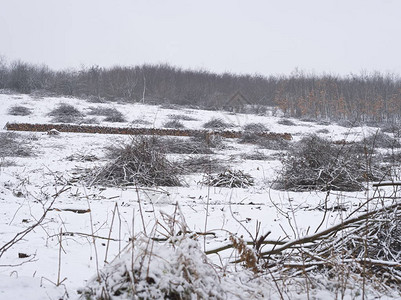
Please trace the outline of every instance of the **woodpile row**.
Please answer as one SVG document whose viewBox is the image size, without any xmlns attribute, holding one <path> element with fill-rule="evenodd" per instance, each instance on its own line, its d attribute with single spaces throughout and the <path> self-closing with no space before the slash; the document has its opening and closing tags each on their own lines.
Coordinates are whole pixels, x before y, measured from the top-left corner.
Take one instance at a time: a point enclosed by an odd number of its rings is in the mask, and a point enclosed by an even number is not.
<svg viewBox="0 0 401 300">
<path fill-rule="evenodd" d="M 147 128 L 113 127 L 99 126 L 85 125 L 63 124 L 40 124 L 18 123 L 7 123 L 5 127 L 8 131 L 23 131 L 46 132 L 55 129 L 60 132 L 87 133 L 112 134 L 141 135 L 175 136 L 189 136 L 209 135 L 207 136 L 216 135 L 226 138 L 240 138 L 244 133 L 240 131 L 212 131 L 202 130 L 180 129 L 167 129 Z M 290 140 L 292 139 L 292 135 L 288 133 L 258 132 L 257 135 L 271 139 L 279 139 Z"/>
</svg>

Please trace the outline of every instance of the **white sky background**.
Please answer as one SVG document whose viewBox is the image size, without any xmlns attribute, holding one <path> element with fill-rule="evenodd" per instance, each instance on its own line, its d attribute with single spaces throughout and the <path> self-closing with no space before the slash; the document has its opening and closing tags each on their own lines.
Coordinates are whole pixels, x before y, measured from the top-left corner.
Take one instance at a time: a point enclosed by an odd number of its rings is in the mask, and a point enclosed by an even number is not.
<svg viewBox="0 0 401 300">
<path fill-rule="evenodd" d="M 345 74 L 376 70 L 401 74 L 401 1 L 397 0 L 273 0 L 142 0 L 0 0 L 0 53 L 8 62 L 19 59 L 26 62 L 43 63 L 54 69 L 77 68 L 94 65 L 106 67 L 117 65 L 139 65 L 145 63 L 166 63 L 185 68 L 204 69 L 215 72 L 256 73 L 264 75 L 289 74 L 297 68 L 308 72 Z"/>
</svg>

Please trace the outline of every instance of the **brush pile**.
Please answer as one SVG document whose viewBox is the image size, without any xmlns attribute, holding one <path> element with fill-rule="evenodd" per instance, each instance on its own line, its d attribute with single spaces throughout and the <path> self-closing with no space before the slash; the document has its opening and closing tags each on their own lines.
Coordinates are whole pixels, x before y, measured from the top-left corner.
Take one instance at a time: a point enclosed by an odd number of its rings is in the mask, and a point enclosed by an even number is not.
<svg viewBox="0 0 401 300">
<path fill-rule="evenodd" d="M 355 191 L 363 190 L 365 181 L 378 181 L 383 180 L 386 176 L 385 170 L 382 170 L 375 160 L 374 149 L 366 149 L 366 147 L 358 144 L 351 144 L 337 145 L 328 140 L 313 135 L 301 139 L 288 151 L 288 155 L 282 161 L 284 167 L 274 187 L 279 189 L 295 191 L 320 190 Z"/>
<path fill-rule="evenodd" d="M 142 138 L 133 138 L 130 143 L 114 148 L 111 152 L 113 156 L 113 160 L 101 169 L 96 171 L 91 180 L 91 184 L 99 184 L 111 186 L 128 185 L 151 186 L 181 186 L 178 176 L 178 168 L 166 158 L 165 153 L 154 147 L 152 138 Z"/>
<path fill-rule="evenodd" d="M 29 140 L 25 137 L 19 134 L 12 132 L 0 132 L 0 158 L 9 157 L 28 157 L 33 155 L 33 151 L 31 146 L 29 144 Z"/>
<path fill-rule="evenodd" d="M 336 272 L 340 269 L 345 270 L 344 274 L 358 274 L 369 280 L 374 280 L 382 285 L 390 287 L 400 287 L 401 281 L 401 204 L 398 203 L 368 212 L 356 217 L 347 219 L 337 225 L 317 233 L 292 241 L 281 241 L 269 251 L 261 252 L 258 256 L 266 260 L 265 268 L 270 268 L 270 272 L 280 272 L 281 276 L 297 274 L 301 270 L 305 270 L 301 272 L 325 271 L 329 277 L 337 276 Z"/>
<path fill-rule="evenodd" d="M 222 161 L 218 159 L 209 157 L 210 156 L 196 156 L 192 157 L 189 157 L 181 162 L 181 166 L 183 170 L 183 173 L 209 173 L 221 172 L 226 169 L 226 167 Z"/>
<path fill-rule="evenodd" d="M 252 176 L 243 172 L 239 170 L 225 170 L 227 171 L 217 174 L 206 175 L 200 184 L 203 184 L 215 187 L 243 188 L 249 187 L 254 185 L 254 180 Z"/>
</svg>

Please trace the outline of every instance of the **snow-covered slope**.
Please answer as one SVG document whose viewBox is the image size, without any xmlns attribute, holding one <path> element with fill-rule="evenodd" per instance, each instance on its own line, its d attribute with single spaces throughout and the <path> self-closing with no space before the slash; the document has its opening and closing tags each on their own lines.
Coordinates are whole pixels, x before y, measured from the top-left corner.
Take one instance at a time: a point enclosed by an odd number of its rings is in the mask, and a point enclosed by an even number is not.
<svg viewBox="0 0 401 300">
<path fill-rule="evenodd" d="M 326 192 L 286 192 L 269 189 L 281 167 L 279 159 L 259 160 L 246 160 L 240 155 L 258 150 L 271 157 L 281 151 L 259 149 L 254 145 L 240 144 L 234 139 L 224 141 L 226 147 L 216 152 L 213 156 L 226 162 L 231 168 L 245 171 L 255 178 L 255 185 L 246 189 L 209 187 L 199 184 L 203 174 L 192 174 L 183 178 L 187 184 L 182 187 L 159 187 L 149 188 L 89 186 L 70 180 L 85 171 L 107 163 L 104 147 L 129 141 L 129 136 L 74 133 L 65 133 L 55 136 L 40 132 L 20 132 L 16 139 L 22 143 L 26 143 L 32 151 L 32 156 L 0 158 L 3 163 L 0 167 L 0 247 L 15 238 L 19 239 L 18 233 L 31 229 L 25 236 L 6 251 L 0 253 L 0 299 L 74 299 L 79 296 L 77 292 L 96 272 L 115 258 L 127 245 L 131 237 L 145 231 L 149 233 L 164 230 L 156 223 L 163 219 L 160 212 L 173 215 L 178 205 L 190 230 L 195 232 L 214 231 L 213 235 L 202 236 L 198 240 L 208 251 L 226 244 L 230 232 L 249 239 L 249 232 L 254 234 L 257 222 L 261 223 L 260 233 L 271 232 L 268 239 L 279 239 L 288 236 L 295 238 L 314 231 L 320 224 L 324 214 L 319 208 L 325 203 Z M 191 129 L 200 129 L 204 123 L 213 118 L 219 118 L 234 125 L 232 130 L 239 130 L 248 123 L 263 123 L 270 131 L 280 133 L 289 132 L 297 140 L 308 134 L 327 129 L 322 135 L 337 140 L 359 140 L 377 129 L 366 127 L 347 128 L 336 125 L 324 125 L 296 120 L 292 120 L 295 126 L 280 125 L 281 117 L 269 115 L 263 116 L 181 108 L 174 109 L 137 103 L 94 103 L 74 98 L 36 97 L 21 95 L 0 94 L 0 128 L 9 122 L 50 123 L 52 118 L 47 114 L 61 103 L 71 104 L 86 115 L 92 107 L 110 107 L 122 112 L 127 121 L 120 123 L 103 122 L 103 117 L 95 116 L 102 126 L 143 126 L 159 128 L 174 115 L 187 115 L 193 120 L 181 120 L 185 127 Z M 331 194 L 328 200 L 333 206 L 337 205 L 348 208 L 357 207 L 366 200 L 367 195 L 363 192 Z M 350 211 L 332 210 L 325 220 L 324 227 L 339 223 Z M 228 250 L 219 255 L 209 255 L 211 262 L 224 266 L 232 260 L 232 251 Z M 21 105 L 31 109 L 31 114 L 26 116 L 14 116 L 7 112 L 14 105 Z M 96 157 L 93 161 L 70 159 L 79 155 Z M 175 160 L 182 159 L 186 155 L 168 155 Z M 272 291 L 269 297 L 280 299 L 280 295 Z M 317 297 L 324 297 L 324 292 L 320 291 Z M 46 212 L 45 218 L 34 226 Z"/>
</svg>

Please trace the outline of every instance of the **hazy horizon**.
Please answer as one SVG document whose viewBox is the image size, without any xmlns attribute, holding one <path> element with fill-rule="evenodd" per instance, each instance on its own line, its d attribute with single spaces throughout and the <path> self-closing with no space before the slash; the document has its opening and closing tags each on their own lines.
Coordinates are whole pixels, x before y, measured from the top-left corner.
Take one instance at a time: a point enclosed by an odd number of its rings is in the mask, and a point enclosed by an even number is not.
<svg viewBox="0 0 401 300">
<path fill-rule="evenodd" d="M 230 0 L 193 2 L 182 0 L 115 1 L 97 0 L 78 1 L 24 0 L 17 1 L 3 0 L 0 15 L 0 35 L 2 39 L 0 54 L 9 62 L 17 60 L 35 64 L 44 64 L 55 70 L 66 69 L 78 69 L 95 65 L 102 67 L 166 64 L 187 70 L 205 70 L 213 73 L 256 74 L 265 76 L 276 75 L 289 75 L 297 70 L 306 73 L 344 75 L 376 72 L 401 74 L 401 63 L 399 56 L 401 45 L 397 37 L 401 31 L 400 13 L 401 5 L 400 1 L 358 0 L 351 1 L 339 0 L 320 1 L 316 0 L 278 2 L 257 0 L 248 1 Z"/>
</svg>

